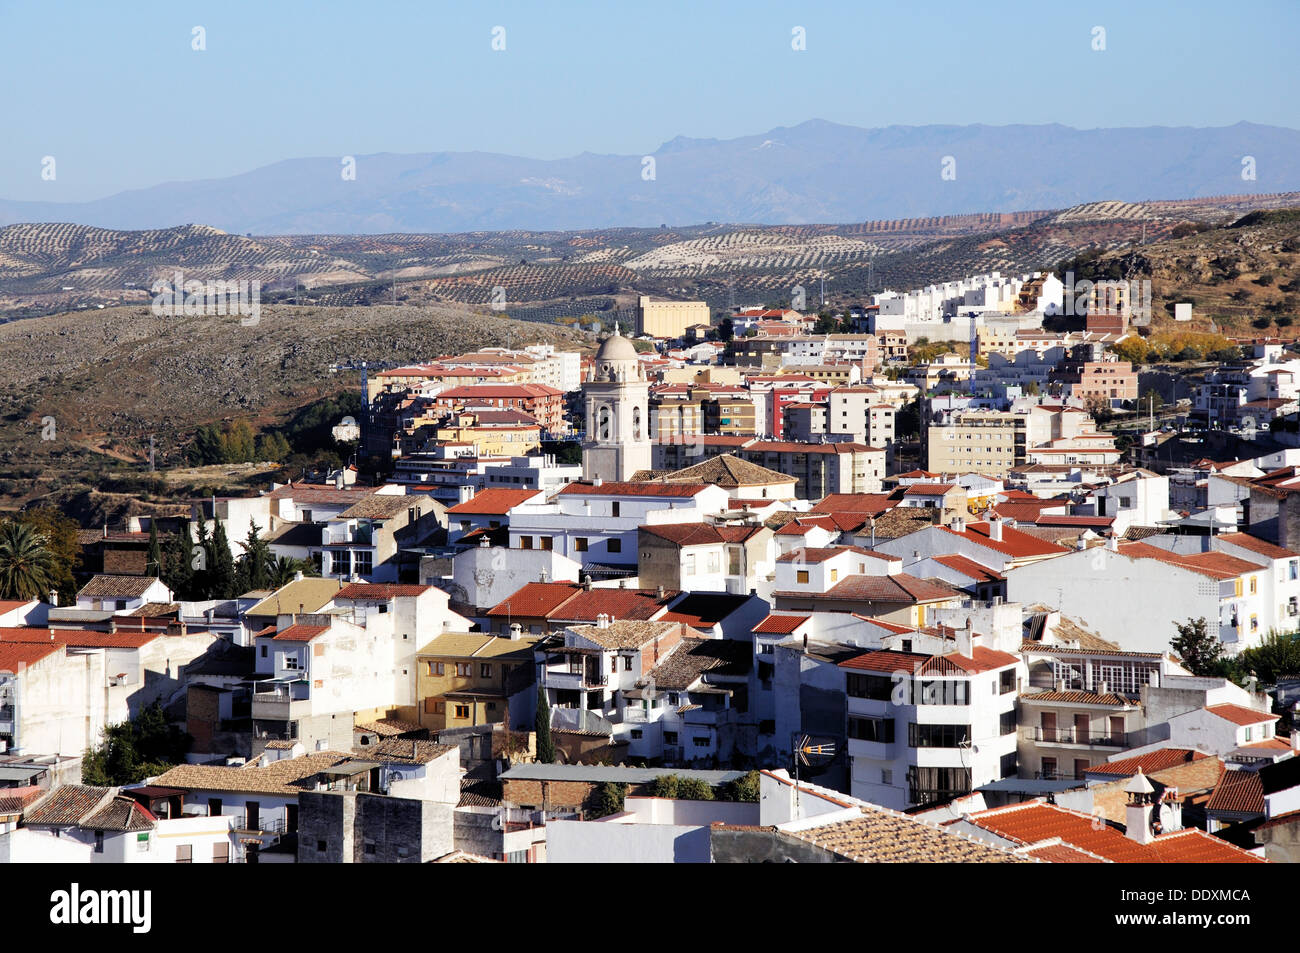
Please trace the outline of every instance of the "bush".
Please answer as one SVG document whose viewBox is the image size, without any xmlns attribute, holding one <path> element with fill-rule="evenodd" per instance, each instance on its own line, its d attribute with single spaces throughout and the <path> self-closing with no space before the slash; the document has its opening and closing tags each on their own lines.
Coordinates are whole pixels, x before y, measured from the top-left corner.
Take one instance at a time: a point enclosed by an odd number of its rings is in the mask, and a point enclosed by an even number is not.
<svg viewBox="0 0 1300 953">
<path fill-rule="evenodd" d="M 620 813 L 624 810 L 626 786 L 615 782 L 604 782 L 597 791 L 595 808 L 588 814 L 592 818 L 598 818 Z"/>
<path fill-rule="evenodd" d="M 652 782 L 650 792 L 652 797 L 671 798 L 678 798 L 680 779 L 675 775 L 661 775 Z"/>
<path fill-rule="evenodd" d="M 678 797 L 682 799 L 707 801 L 716 799 L 712 786 L 703 780 L 692 778 L 681 778 L 678 782 Z"/>
<path fill-rule="evenodd" d="M 760 799 L 760 776 L 758 771 L 750 771 L 744 776 L 729 783 L 726 790 L 726 799 L 732 801 L 757 803 Z"/>
</svg>

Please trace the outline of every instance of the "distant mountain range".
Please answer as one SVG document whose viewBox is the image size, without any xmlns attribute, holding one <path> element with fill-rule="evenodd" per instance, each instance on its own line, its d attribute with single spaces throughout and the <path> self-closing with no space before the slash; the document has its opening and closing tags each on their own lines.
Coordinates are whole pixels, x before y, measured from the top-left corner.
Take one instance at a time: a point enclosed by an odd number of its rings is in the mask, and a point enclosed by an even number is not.
<svg viewBox="0 0 1300 953">
<path fill-rule="evenodd" d="M 153 229 L 200 222 L 231 233 L 256 235 L 434 233 L 492 230 L 679 226 L 709 222 L 749 222 L 773 225 L 845 222 L 1003 211 L 1066 208 L 1088 202 L 1278 192 L 1300 189 L 1300 131 L 1245 122 L 1221 128 L 1155 127 L 1080 130 L 1058 125 L 888 127 L 865 129 L 816 120 L 730 140 L 677 138 L 661 146 L 651 157 L 585 154 L 548 161 L 482 152 L 356 156 L 355 179 L 343 179 L 343 157 L 291 159 L 228 178 L 164 184 L 82 203 L 0 201 L 0 225 L 24 222 L 63 222 L 117 229 Z M 1242 179 L 1243 157 L 1252 157 L 1256 178 Z"/>
</svg>

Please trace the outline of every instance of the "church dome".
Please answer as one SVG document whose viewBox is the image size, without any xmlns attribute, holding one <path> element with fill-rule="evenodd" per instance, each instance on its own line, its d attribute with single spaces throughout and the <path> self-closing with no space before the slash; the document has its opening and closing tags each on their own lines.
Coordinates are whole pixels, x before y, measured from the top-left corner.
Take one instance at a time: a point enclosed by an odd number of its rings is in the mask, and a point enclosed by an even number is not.
<svg viewBox="0 0 1300 953">
<path fill-rule="evenodd" d="M 635 348 L 629 339 L 622 336 L 616 328 L 615 333 L 603 341 L 594 357 L 597 364 L 613 361 L 638 361 L 638 356 Z"/>
</svg>

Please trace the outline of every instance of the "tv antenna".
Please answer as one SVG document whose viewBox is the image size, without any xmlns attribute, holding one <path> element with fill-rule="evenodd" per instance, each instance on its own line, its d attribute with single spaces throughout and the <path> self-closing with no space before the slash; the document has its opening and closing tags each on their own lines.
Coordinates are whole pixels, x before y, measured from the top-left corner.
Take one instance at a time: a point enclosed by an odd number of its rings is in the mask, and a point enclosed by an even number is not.
<svg viewBox="0 0 1300 953">
<path fill-rule="evenodd" d="M 833 740 L 796 732 L 791 736 L 794 740 L 793 749 L 793 756 L 795 780 L 795 819 L 798 819 L 800 810 L 800 767 L 821 768 L 833 761 L 838 751 Z"/>
</svg>

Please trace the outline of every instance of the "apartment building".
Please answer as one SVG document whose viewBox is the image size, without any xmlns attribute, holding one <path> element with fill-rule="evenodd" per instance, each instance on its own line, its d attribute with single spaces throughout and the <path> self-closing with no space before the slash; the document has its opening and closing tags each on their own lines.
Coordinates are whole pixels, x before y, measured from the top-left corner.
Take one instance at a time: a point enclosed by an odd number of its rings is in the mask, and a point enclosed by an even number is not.
<svg viewBox="0 0 1300 953">
<path fill-rule="evenodd" d="M 417 696 L 420 724 L 431 731 L 503 723 L 508 709 L 512 728 L 531 726 L 535 705 L 534 651 L 539 638 L 513 634 L 511 638 L 477 633 L 444 633 L 423 646 L 417 654 Z"/>
<path fill-rule="evenodd" d="M 648 296 L 639 296 L 636 317 L 636 335 L 665 339 L 683 338 L 690 326 L 711 323 L 711 315 L 707 301 L 654 301 Z"/>
</svg>

